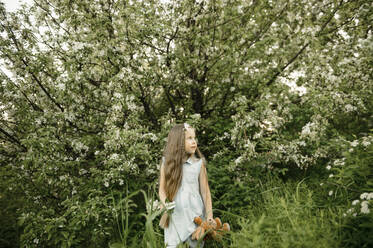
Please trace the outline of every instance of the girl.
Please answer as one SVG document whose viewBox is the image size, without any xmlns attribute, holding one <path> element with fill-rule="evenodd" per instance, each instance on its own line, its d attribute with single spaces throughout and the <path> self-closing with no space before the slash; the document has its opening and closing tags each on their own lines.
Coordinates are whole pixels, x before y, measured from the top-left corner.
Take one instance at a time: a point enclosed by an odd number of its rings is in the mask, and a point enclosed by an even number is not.
<svg viewBox="0 0 373 248">
<path fill-rule="evenodd" d="M 164 230 L 164 240 L 167 248 L 174 248 L 180 243 L 186 241 L 192 247 L 197 247 L 197 241 L 191 239 L 191 235 L 197 227 L 193 220 L 196 216 L 207 217 L 208 221 L 214 223 L 213 217 L 211 196 L 207 178 L 206 163 L 204 158 L 198 148 L 194 129 L 186 123 L 176 125 L 170 130 L 162 161 L 160 172 L 159 197 L 164 207 L 167 200 L 171 202 L 174 201 L 175 206 L 170 216 L 165 212 L 161 218 L 160 225 Z M 200 248 L 205 244 L 202 241 Z"/>
</svg>

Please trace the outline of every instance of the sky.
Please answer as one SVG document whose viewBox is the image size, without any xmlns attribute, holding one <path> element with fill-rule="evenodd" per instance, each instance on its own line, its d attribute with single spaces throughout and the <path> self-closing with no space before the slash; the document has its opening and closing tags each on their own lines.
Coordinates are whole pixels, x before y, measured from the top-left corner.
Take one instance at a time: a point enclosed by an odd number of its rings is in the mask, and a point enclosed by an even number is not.
<svg viewBox="0 0 373 248">
<path fill-rule="evenodd" d="M 12 12 L 16 11 L 21 5 L 21 4 L 26 3 L 30 3 L 33 1 L 31 0 L 0 0 L 0 2 L 3 2 L 7 11 Z M 7 70 L 7 69 L 2 66 L 2 62 L 4 62 L 0 60 L 0 70 L 6 74 L 7 75 L 11 77 L 12 77 L 12 73 Z"/>
<path fill-rule="evenodd" d="M 0 0 L 0 1 L 4 3 L 7 10 L 7 11 L 11 11 L 12 12 L 16 10 L 18 8 L 19 8 L 22 3 L 30 3 L 33 1 L 31 0 Z"/>
</svg>

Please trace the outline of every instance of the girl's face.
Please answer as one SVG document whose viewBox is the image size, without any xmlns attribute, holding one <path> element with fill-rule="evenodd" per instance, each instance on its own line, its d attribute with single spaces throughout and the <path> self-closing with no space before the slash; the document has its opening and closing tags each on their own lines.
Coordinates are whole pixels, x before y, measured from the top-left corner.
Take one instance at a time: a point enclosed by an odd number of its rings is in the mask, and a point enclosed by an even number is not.
<svg viewBox="0 0 373 248">
<path fill-rule="evenodd" d="M 191 154 L 191 155 L 194 154 L 197 148 L 197 143 L 195 135 L 195 133 L 194 129 L 190 128 L 187 128 L 185 132 L 185 149 L 186 153 Z"/>
</svg>

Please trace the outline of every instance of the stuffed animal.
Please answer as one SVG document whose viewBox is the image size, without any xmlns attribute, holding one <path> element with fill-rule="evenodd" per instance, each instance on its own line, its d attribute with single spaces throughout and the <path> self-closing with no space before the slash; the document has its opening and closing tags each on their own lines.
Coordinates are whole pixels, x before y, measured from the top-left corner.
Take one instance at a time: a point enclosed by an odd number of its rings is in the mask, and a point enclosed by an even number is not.
<svg viewBox="0 0 373 248">
<path fill-rule="evenodd" d="M 208 238 L 216 240 L 221 240 L 222 235 L 227 232 L 230 231 L 230 227 L 228 223 L 224 223 L 223 226 L 220 218 L 215 218 L 215 223 L 204 220 L 203 221 L 201 217 L 196 217 L 195 216 L 194 221 L 198 226 L 194 232 L 193 231 L 192 238 L 194 240 L 198 240 L 207 232 L 206 237 L 205 235 L 204 239 L 208 239 Z"/>
</svg>

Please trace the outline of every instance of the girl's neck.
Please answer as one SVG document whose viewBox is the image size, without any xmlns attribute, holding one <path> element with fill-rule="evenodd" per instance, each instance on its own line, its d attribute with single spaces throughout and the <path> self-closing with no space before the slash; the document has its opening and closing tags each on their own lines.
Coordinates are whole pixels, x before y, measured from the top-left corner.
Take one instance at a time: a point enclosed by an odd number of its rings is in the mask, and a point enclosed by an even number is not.
<svg viewBox="0 0 373 248">
<path fill-rule="evenodd" d="M 187 156 L 187 160 L 192 159 L 190 160 L 195 160 L 198 158 L 194 155 L 196 154 L 188 154 Z"/>
</svg>

